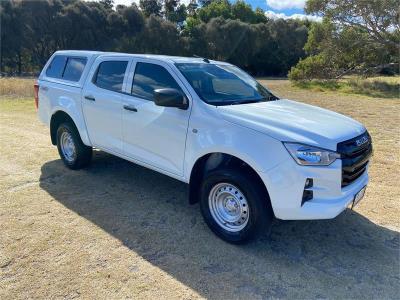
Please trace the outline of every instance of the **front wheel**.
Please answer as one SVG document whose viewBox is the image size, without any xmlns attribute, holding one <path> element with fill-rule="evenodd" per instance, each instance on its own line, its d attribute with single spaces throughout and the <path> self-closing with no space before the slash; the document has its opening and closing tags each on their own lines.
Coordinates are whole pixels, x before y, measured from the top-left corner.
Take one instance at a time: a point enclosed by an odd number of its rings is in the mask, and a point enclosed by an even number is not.
<svg viewBox="0 0 400 300">
<path fill-rule="evenodd" d="M 58 127 L 57 134 L 57 146 L 59 154 L 65 165 L 69 168 L 74 170 L 79 169 L 89 164 L 91 160 L 92 154 L 92 148 L 84 145 L 79 135 L 79 133 L 75 127 L 69 123 L 63 123 Z"/>
<path fill-rule="evenodd" d="M 228 242 L 233 243 L 242 243 L 256 237 L 263 232 L 268 232 L 272 222 L 273 215 L 268 196 L 266 192 L 256 178 L 252 176 L 248 176 L 234 169 L 221 169 L 213 171 L 206 175 L 202 183 L 200 204 L 203 217 L 210 228 L 216 235 Z"/>
</svg>

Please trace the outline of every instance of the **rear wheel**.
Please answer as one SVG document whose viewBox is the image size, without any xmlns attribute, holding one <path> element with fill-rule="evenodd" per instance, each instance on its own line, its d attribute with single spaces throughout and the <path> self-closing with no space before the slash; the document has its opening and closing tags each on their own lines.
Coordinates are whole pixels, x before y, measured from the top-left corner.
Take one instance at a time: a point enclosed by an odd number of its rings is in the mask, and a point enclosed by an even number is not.
<svg viewBox="0 0 400 300">
<path fill-rule="evenodd" d="M 69 123 L 63 123 L 58 127 L 57 134 L 57 146 L 59 154 L 64 163 L 68 168 L 73 169 L 79 169 L 89 164 L 91 160 L 92 154 L 92 148 L 84 145 L 80 137 L 78 132 L 74 126 Z"/>
<path fill-rule="evenodd" d="M 201 199 L 200 204 L 202 213 L 205 220 L 212 231 L 221 238 L 230 243 L 242 243 L 256 237 L 262 233 L 267 233 L 271 225 L 273 217 L 272 211 L 267 193 L 256 179 L 251 176 L 247 176 L 234 169 L 219 169 L 206 174 L 201 187 Z"/>
</svg>

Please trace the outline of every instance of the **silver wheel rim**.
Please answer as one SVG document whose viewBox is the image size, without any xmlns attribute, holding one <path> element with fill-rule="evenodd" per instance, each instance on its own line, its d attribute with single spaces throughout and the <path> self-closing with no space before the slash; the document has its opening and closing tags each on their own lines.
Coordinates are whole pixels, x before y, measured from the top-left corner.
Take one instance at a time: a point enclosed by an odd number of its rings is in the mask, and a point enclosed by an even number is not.
<svg viewBox="0 0 400 300">
<path fill-rule="evenodd" d="M 69 132 L 64 131 L 61 135 L 60 140 L 60 147 L 63 155 L 65 159 L 69 162 L 73 162 L 76 158 L 76 150 L 74 142 L 72 136 Z"/>
<path fill-rule="evenodd" d="M 235 186 L 229 183 L 219 183 L 212 188 L 209 194 L 209 207 L 212 217 L 220 227 L 230 232 L 236 232 L 242 230 L 247 225 L 249 218 L 249 206 L 246 198 L 240 190 Z"/>
</svg>

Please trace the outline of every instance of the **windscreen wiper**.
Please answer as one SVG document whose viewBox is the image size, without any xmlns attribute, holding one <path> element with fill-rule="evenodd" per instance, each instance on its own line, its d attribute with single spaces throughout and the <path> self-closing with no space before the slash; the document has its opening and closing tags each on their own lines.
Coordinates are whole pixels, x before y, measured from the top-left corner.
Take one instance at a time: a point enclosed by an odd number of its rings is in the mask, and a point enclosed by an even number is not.
<svg viewBox="0 0 400 300">
<path fill-rule="evenodd" d="M 263 102 L 267 99 L 265 98 L 259 98 L 261 99 L 256 99 L 244 100 L 240 100 L 231 102 L 229 105 L 247 104 L 254 103 Z"/>
</svg>

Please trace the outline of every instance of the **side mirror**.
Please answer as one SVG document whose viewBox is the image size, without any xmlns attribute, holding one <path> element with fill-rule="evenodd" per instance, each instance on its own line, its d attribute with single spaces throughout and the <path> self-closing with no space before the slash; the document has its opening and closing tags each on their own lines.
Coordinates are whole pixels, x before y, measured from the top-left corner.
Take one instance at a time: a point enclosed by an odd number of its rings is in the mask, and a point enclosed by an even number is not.
<svg viewBox="0 0 400 300">
<path fill-rule="evenodd" d="M 162 89 L 158 89 L 154 90 L 154 101 L 156 105 L 166 107 L 174 107 L 186 110 L 188 107 L 188 101 L 186 98 L 179 90 L 171 88 L 164 88 Z"/>
</svg>

